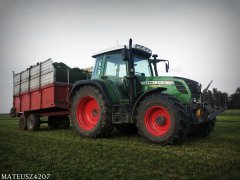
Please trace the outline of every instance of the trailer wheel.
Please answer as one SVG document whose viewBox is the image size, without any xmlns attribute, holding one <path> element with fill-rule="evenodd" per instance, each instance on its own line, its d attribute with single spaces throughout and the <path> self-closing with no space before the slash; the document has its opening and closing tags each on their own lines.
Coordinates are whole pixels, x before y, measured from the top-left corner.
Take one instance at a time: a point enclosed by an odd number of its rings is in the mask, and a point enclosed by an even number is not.
<svg viewBox="0 0 240 180">
<path fill-rule="evenodd" d="M 72 123 L 76 130 L 76 131 L 80 136 L 85 137 L 91 137 L 95 138 L 100 137 L 108 137 L 111 133 L 113 129 L 113 127 L 111 121 L 111 110 L 108 106 L 107 103 L 100 90 L 92 86 L 84 86 L 78 90 L 73 98 L 73 100 L 71 104 L 71 115 Z"/>
<path fill-rule="evenodd" d="M 27 129 L 30 131 L 35 131 L 39 130 L 40 126 L 40 118 L 35 114 L 30 114 L 27 119 Z"/>
<path fill-rule="evenodd" d="M 21 115 L 20 119 L 19 120 L 19 128 L 22 130 L 27 130 L 27 121 L 24 115 Z"/>
<path fill-rule="evenodd" d="M 140 104 L 137 110 L 137 115 L 136 117 L 138 125 L 139 132 L 145 140 L 153 143 L 162 144 L 160 145 L 174 144 L 182 140 L 186 137 L 189 132 L 189 119 L 185 110 L 184 106 L 177 100 L 173 97 L 169 95 L 163 94 L 153 94 L 146 97 Z"/>
<path fill-rule="evenodd" d="M 61 115 L 63 116 L 49 116 L 48 119 L 48 125 L 49 129 L 68 129 L 70 126 L 70 121 L 69 116 L 65 115 Z"/>
</svg>

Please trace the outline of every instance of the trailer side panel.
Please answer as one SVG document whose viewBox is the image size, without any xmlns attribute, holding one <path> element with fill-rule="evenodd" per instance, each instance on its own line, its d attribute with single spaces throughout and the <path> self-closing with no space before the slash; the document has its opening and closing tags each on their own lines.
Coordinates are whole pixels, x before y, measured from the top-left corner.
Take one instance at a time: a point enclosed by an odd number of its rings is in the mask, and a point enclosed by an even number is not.
<svg viewBox="0 0 240 180">
<path fill-rule="evenodd" d="M 58 63 L 55 66 L 51 59 L 40 63 L 39 63 L 18 74 L 14 74 L 13 79 L 13 106 L 15 110 L 17 115 L 25 112 L 34 111 L 52 113 L 51 108 L 60 113 L 60 111 L 68 112 L 68 96 L 71 89 L 73 83 L 78 80 L 86 79 L 87 75 L 85 76 L 84 72 L 74 69 L 72 69 L 66 66 L 62 66 L 62 63 Z M 61 66 L 58 65 L 61 64 Z"/>
</svg>

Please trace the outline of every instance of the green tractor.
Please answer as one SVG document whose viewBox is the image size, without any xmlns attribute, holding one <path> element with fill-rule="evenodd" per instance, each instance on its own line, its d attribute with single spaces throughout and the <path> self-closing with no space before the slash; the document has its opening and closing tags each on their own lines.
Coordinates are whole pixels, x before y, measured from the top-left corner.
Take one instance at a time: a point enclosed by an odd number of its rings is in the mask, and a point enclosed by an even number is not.
<svg viewBox="0 0 240 180">
<path fill-rule="evenodd" d="M 75 83 L 70 94 L 71 109 L 70 110 L 72 123 L 79 135 L 83 137 L 108 137 L 115 128 L 122 132 L 137 132 L 145 139 L 150 142 L 163 145 L 170 144 L 174 144 L 181 141 L 188 135 L 197 136 L 206 136 L 213 130 L 215 123 L 215 119 L 219 112 L 214 110 L 211 106 L 201 100 L 201 84 L 192 80 L 180 77 L 174 77 L 158 76 L 157 63 L 164 61 L 167 73 L 169 68 L 169 60 L 158 59 L 156 54 L 152 55 L 152 50 L 138 44 L 132 45 L 132 41 L 130 38 L 128 46 L 120 46 L 102 51 L 93 55 L 96 60 L 91 79 L 89 80 L 81 80 Z"/>
</svg>

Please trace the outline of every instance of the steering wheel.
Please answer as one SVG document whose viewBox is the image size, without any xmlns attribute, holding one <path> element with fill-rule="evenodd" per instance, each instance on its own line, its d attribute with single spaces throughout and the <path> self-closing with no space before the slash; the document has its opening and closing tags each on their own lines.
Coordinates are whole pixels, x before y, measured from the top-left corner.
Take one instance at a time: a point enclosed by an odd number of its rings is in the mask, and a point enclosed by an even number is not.
<svg viewBox="0 0 240 180">
<path fill-rule="evenodd" d="M 134 73 L 141 76 L 145 76 L 145 74 L 144 73 L 136 72 Z"/>
</svg>

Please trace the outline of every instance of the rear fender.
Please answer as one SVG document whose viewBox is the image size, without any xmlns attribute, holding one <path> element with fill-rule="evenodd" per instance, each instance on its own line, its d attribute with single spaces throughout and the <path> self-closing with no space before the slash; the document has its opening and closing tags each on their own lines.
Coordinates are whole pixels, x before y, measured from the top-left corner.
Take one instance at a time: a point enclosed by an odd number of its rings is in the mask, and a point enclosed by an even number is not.
<svg viewBox="0 0 240 180">
<path fill-rule="evenodd" d="M 98 80 L 82 80 L 75 82 L 73 86 L 68 99 L 70 103 L 74 95 L 78 89 L 85 85 L 90 85 L 95 87 L 99 89 L 100 89 L 108 104 L 109 105 L 113 104 L 112 103 L 112 100 L 110 95 L 104 83 Z M 70 104 L 69 102 L 69 106 L 70 108 Z"/>
</svg>

